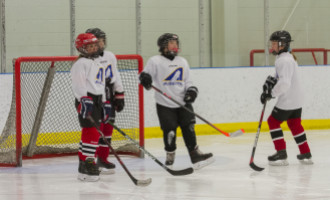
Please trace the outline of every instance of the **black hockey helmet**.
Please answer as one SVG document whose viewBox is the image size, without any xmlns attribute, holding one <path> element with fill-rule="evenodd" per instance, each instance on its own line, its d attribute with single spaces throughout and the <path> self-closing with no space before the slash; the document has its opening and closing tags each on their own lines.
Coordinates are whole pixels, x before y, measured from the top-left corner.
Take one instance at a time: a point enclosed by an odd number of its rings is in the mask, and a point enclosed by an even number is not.
<svg viewBox="0 0 330 200">
<path fill-rule="evenodd" d="M 159 48 L 159 52 L 164 53 L 164 50 L 167 46 L 169 41 L 172 40 L 176 40 L 178 44 L 179 47 L 179 39 L 178 35 L 171 33 L 165 33 L 159 37 L 157 43 L 157 44 Z"/>
<path fill-rule="evenodd" d="M 292 42 L 291 36 L 289 32 L 284 30 L 280 30 L 282 31 L 276 31 L 271 35 L 269 40 L 272 41 L 277 41 L 279 45 L 284 47 L 285 48 L 281 50 L 277 53 L 273 52 L 273 53 L 278 54 L 289 51 L 290 46 L 290 42 Z"/>
<path fill-rule="evenodd" d="M 98 39 L 103 38 L 105 40 L 106 40 L 106 36 L 105 32 L 98 28 L 89 28 L 91 29 L 87 29 L 86 32 L 87 33 L 91 33 L 97 37 Z"/>
<path fill-rule="evenodd" d="M 287 43 L 289 43 L 294 40 L 291 39 L 291 36 L 289 32 L 284 30 L 280 30 L 282 31 L 276 31 L 273 33 L 272 34 L 270 37 L 270 41 L 277 41 Z"/>
<path fill-rule="evenodd" d="M 86 33 L 90 33 L 94 35 L 95 35 L 98 40 L 103 39 L 104 39 L 104 47 L 100 47 L 99 50 L 100 55 L 102 55 L 104 50 L 106 47 L 106 36 L 105 32 L 98 28 L 90 28 L 86 30 Z"/>
</svg>

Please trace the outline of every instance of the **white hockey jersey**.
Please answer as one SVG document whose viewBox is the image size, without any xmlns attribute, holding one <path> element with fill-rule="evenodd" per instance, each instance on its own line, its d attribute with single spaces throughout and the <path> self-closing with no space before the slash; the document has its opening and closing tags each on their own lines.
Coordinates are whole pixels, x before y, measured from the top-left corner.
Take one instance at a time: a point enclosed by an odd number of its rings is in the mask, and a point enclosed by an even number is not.
<svg viewBox="0 0 330 200">
<path fill-rule="evenodd" d="M 194 85 L 190 77 L 190 68 L 188 62 L 182 57 L 176 56 L 172 61 L 160 55 L 157 55 L 152 57 L 148 60 L 146 65 L 143 71 L 151 75 L 153 82 L 154 86 L 158 88 L 182 104 L 186 104 L 183 100 L 187 88 L 188 88 Z M 161 93 L 155 92 L 155 97 L 156 103 L 167 107 L 174 108 L 180 107 L 178 105 L 162 95 Z"/>
<path fill-rule="evenodd" d="M 77 60 L 73 65 L 71 69 L 71 73 L 72 87 L 75 98 L 77 98 L 79 102 L 82 96 L 87 96 L 87 92 L 88 92 L 95 95 L 102 95 L 103 101 L 105 100 L 105 69 L 98 61 L 82 57 Z"/>
<path fill-rule="evenodd" d="M 105 76 L 106 78 L 110 77 L 111 79 L 111 83 L 115 84 L 114 85 L 114 91 L 118 92 L 122 92 L 124 91 L 123 86 L 120 75 L 118 71 L 117 64 L 117 60 L 115 56 L 112 52 L 108 51 L 104 51 L 104 52 L 103 56 L 100 56 L 94 60 L 98 62 L 105 68 Z"/>
<path fill-rule="evenodd" d="M 284 52 L 277 56 L 275 62 L 276 77 L 278 80 L 277 84 L 274 87 L 272 91 L 272 97 L 278 97 L 278 100 L 275 106 L 281 109 L 286 110 L 291 110 L 301 108 L 303 105 L 303 92 L 302 87 L 300 81 L 298 65 L 294 59 L 292 54 L 288 52 Z"/>
</svg>

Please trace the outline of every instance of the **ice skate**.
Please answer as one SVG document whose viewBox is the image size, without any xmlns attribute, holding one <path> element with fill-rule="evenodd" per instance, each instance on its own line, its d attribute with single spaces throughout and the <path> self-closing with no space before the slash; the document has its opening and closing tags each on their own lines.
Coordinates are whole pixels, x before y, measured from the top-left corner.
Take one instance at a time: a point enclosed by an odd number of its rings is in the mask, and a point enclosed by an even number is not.
<svg viewBox="0 0 330 200">
<path fill-rule="evenodd" d="M 165 165 L 169 167 L 170 169 L 172 167 L 175 159 L 175 152 L 174 151 L 172 152 L 167 152 L 166 157 Z"/>
<path fill-rule="evenodd" d="M 84 161 L 79 160 L 79 164 L 78 173 L 79 171 L 78 178 L 79 180 L 89 182 L 95 182 L 99 180 L 99 172 L 100 174 L 98 167 L 94 162 L 94 158 L 86 158 L 86 160 Z"/>
<path fill-rule="evenodd" d="M 190 154 L 190 158 L 194 168 L 196 170 L 200 169 L 214 162 L 213 154 L 211 153 L 207 153 L 205 154 L 200 151 L 198 147 L 196 147 L 195 150 L 191 151 Z"/>
<path fill-rule="evenodd" d="M 287 160 L 287 154 L 285 149 L 283 150 L 277 151 L 276 153 L 271 156 L 268 157 L 269 163 L 269 165 L 276 166 L 285 166 L 289 165 L 288 161 Z"/>
<path fill-rule="evenodd" d="M 115 172 L 115 164 L 114 164 L 110 162 L 106 159 L 107 160 L 102 160 L 102 159 L 98 157 L 97 160 L 97 164 L 99 167 L 100 174 L 108 175 L 116 173 Z"/>
<path fill-rule="evenodd" d="M 313 164 L 313 162 L 311 158 L 312 158 L 312 156 L 310 152 L 307 153 L 303 154 L 301 154 L 297 155 L 297 159 L 299 160 L 301 164 L 309 165 Z"/>
</svg>

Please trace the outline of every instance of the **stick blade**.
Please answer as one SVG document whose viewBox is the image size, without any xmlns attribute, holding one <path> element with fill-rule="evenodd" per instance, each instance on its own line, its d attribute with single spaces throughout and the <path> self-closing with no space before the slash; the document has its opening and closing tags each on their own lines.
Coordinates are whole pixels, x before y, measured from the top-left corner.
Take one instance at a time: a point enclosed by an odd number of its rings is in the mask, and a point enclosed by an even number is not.
<svg viewBox="0 0 330 200">
<path fill-rule="evenodd" d="M 171 174 L 175 176 L 179 176 L 192 174 L 194 171 L 194 169 L 190 167 L 191 168 L 187 168 L 182 170 L 172 170 L 168 168 L 166 170 Z"/>
<path fill-rule="evenodd" d="M 257 166 L 252 162 L 249 164 L 252 169 L 256 171 L 262 171 L 266 168 L 262 168 Z"/>
<path fill-rule="evenodd" d="M 245 132 L 243 129 L 239 129 L 241 130 L 238 130 L 234 132 L 230 133 L 230 137 L 237 137 L 243 135 L 244 131 Z"/>
<path fill-rule="evenodd" d="M 151 184 L 152 180 L 153 179 L 149 178 L 145 180 L 137 180 L 135 181 L 135 185 L 143 187 L 145 187 Z"/>
</svg>

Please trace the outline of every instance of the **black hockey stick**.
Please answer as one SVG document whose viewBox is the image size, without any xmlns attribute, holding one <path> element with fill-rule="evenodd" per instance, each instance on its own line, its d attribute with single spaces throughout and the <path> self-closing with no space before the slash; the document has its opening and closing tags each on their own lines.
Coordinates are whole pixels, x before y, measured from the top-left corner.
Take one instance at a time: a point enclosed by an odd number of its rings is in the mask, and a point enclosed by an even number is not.
<svg viewBox="0 0 330 200">
<path fill-rule="evenodd" d="M 118 161 L 130 178 L 134 183 L 135 185 L 140 186 L 147 186 L 151 183 L 152 179 L 150 178 L 149 178 L 145 180 L 139 180 L 134 177 L 127 168 L 123 162 L 115 151 L 110 144 L 106 139 L 103 133 L 99 128 L 92 117 L 90 116 L 86 117 L 90 120 L 93 125 L 97 130 L 106 144 L 108 145 L 110 149 L 113 153 Z"/>
<path fill-rule="evenodd" d="M 258 140 L 259 136 L 262 123 L 265 109 L 266 107 L 266 103 L 268 102 L 265 102 L 261 113 L 261 117 L 260 118 L 257 132 L 254 144 L 251 157 L 250 162 L 249 164 L 252 169 L 256 171 L 261 171 L 265 169 L 260 167 L 259 167 L 254 164 L 254 156 Z"/>
<path fill-rule="evenodd" d="M 222 130 L 221 130 L 196 113 L 183 105 L 179 102 L 168 95 L 167 94 L 156 87 L 152 85 L 152 88 L 166 97 L 177 104 L 178 105 L 183 108 L 189 112 L 193 114 L 200 119 L 218 131 L 228 137 L 236 137 L 241 135 L 245 132 L 244 131 L 243 129 L 235 131 L 236 132 L 229 133 Z"/>
<path fill-rule="evenodd" d="M 192 167 L 180 170 L 173 170 L 169 168 L 161 162 L 154 156 L 150 153 L 144 148 L 139 145 L 139 143 L 130 137 L 123 131 L 111 122 L 109 121 L 108 123 L 112 126 L 127 139 L 134 143 L 135 146 L 139 148 L 139 149 L 145 153 L 153 160 L 158 164 L 164 169 L 171 174 L 175 176 L 187 175 L 193 173 L 194 171 Z"/>
</svg>

